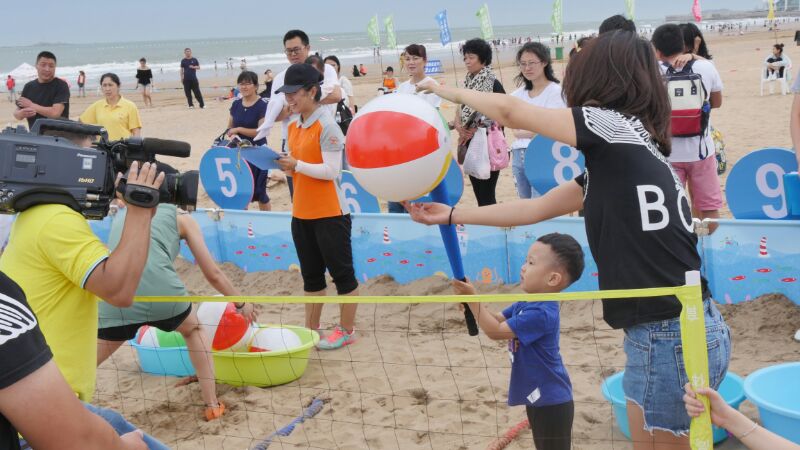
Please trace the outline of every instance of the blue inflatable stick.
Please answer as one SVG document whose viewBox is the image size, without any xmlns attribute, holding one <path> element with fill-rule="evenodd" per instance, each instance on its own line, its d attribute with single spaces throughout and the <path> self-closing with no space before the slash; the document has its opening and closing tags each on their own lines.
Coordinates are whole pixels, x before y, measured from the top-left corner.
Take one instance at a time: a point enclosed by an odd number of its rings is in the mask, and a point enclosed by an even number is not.
<svg viewBox="0 0 800 450">
<path fill-rule="evenodd" d="M 462 281 L 466 281 L 455 225 L 439 225 L 439 228 L 454 278 Z M 448 203 L 448 190 L 444 179 L 430 194 L 433 201 L 446 204 Z M 473 314 L 467 304 L 464 302 L 464 313 L 469 335 L 474 336 L 478 335 L 478 327 Z"/>
</svg>

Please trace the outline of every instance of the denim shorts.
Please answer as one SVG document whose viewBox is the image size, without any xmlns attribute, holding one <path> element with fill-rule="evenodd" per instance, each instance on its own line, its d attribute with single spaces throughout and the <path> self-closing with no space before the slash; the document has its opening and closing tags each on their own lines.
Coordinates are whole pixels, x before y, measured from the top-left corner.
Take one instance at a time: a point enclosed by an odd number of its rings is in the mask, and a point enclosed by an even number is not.
<svg viewBox="0 0 800 450">
<path fill-rule="evenodd" d="M 682 350 L 679 318 L 645 323 L 625 329 L 624 348 L 627 358 L 623 383 L 623 387 L 626 399 L 640 406 L 644 412 L 645 429 L 649 431 L 658 430 L 669 431 L 676 435 L 688 434 L 690 422 L 682 399 L 685 384 L 689 381 L 685 370 Z M 729 328 L 712 300 L 704 300 L 704 307 L 710 386 L 717 390 L 727 371 L 731 352 Z"/>
</svg>

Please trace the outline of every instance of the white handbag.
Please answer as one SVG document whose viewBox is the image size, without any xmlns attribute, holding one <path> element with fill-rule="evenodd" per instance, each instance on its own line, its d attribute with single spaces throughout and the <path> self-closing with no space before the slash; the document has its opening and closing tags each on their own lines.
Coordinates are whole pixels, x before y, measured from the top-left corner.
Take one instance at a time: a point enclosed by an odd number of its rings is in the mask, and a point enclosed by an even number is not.
<svg viewBox="0 0 800 450">
<path fill-rule="evenodd" d="M 479 126 L 476 131 L 468 146 L 463 166 L 464 172 L 478 179 L 485 180 L 489 179 L 491 175 L 491 170 L 488 149 L 488 143 L 487 132 L 485 128 Z"/>
</svg>

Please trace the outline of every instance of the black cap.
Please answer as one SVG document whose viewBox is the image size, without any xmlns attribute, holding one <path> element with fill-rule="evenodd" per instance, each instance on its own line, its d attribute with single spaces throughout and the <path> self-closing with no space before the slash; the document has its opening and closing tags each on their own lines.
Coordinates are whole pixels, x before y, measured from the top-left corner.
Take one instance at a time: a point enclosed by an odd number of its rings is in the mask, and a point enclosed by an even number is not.
<svg viewBox="0 0 800 450">
<path fill-rule="evenodd" d="M 303 63 L 304 64 L 295 64 L 289 67 L 286 72 L 283 86 L 276 90 L 276 93 L 294 93 L 304 87 L 320 84 L 324 78 L 322 74 L 315 68 L 312 65 Z"/>
</svg>

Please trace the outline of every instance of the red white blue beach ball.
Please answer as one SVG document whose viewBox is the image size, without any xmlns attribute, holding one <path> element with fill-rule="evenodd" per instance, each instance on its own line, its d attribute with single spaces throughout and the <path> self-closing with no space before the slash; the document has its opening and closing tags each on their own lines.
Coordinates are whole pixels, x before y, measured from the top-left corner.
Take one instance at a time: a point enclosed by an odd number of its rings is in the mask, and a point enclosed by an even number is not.
<svg viewBox="0 0 800 450">
<path fill-rule="evenodd" d="M 396 93 L 377 97 L 365 105 L 354 118 L 349 127 L 346 142 L 346 154 L 351 171 L 359 183 L 369 192 L 379 198 L 391 201 L 411 200 L 427 194 L 439 184 L 447 172 L 451 161 L 450 138 L 449 129 L 438 110 L 416 95 Z"/>
</svg>

